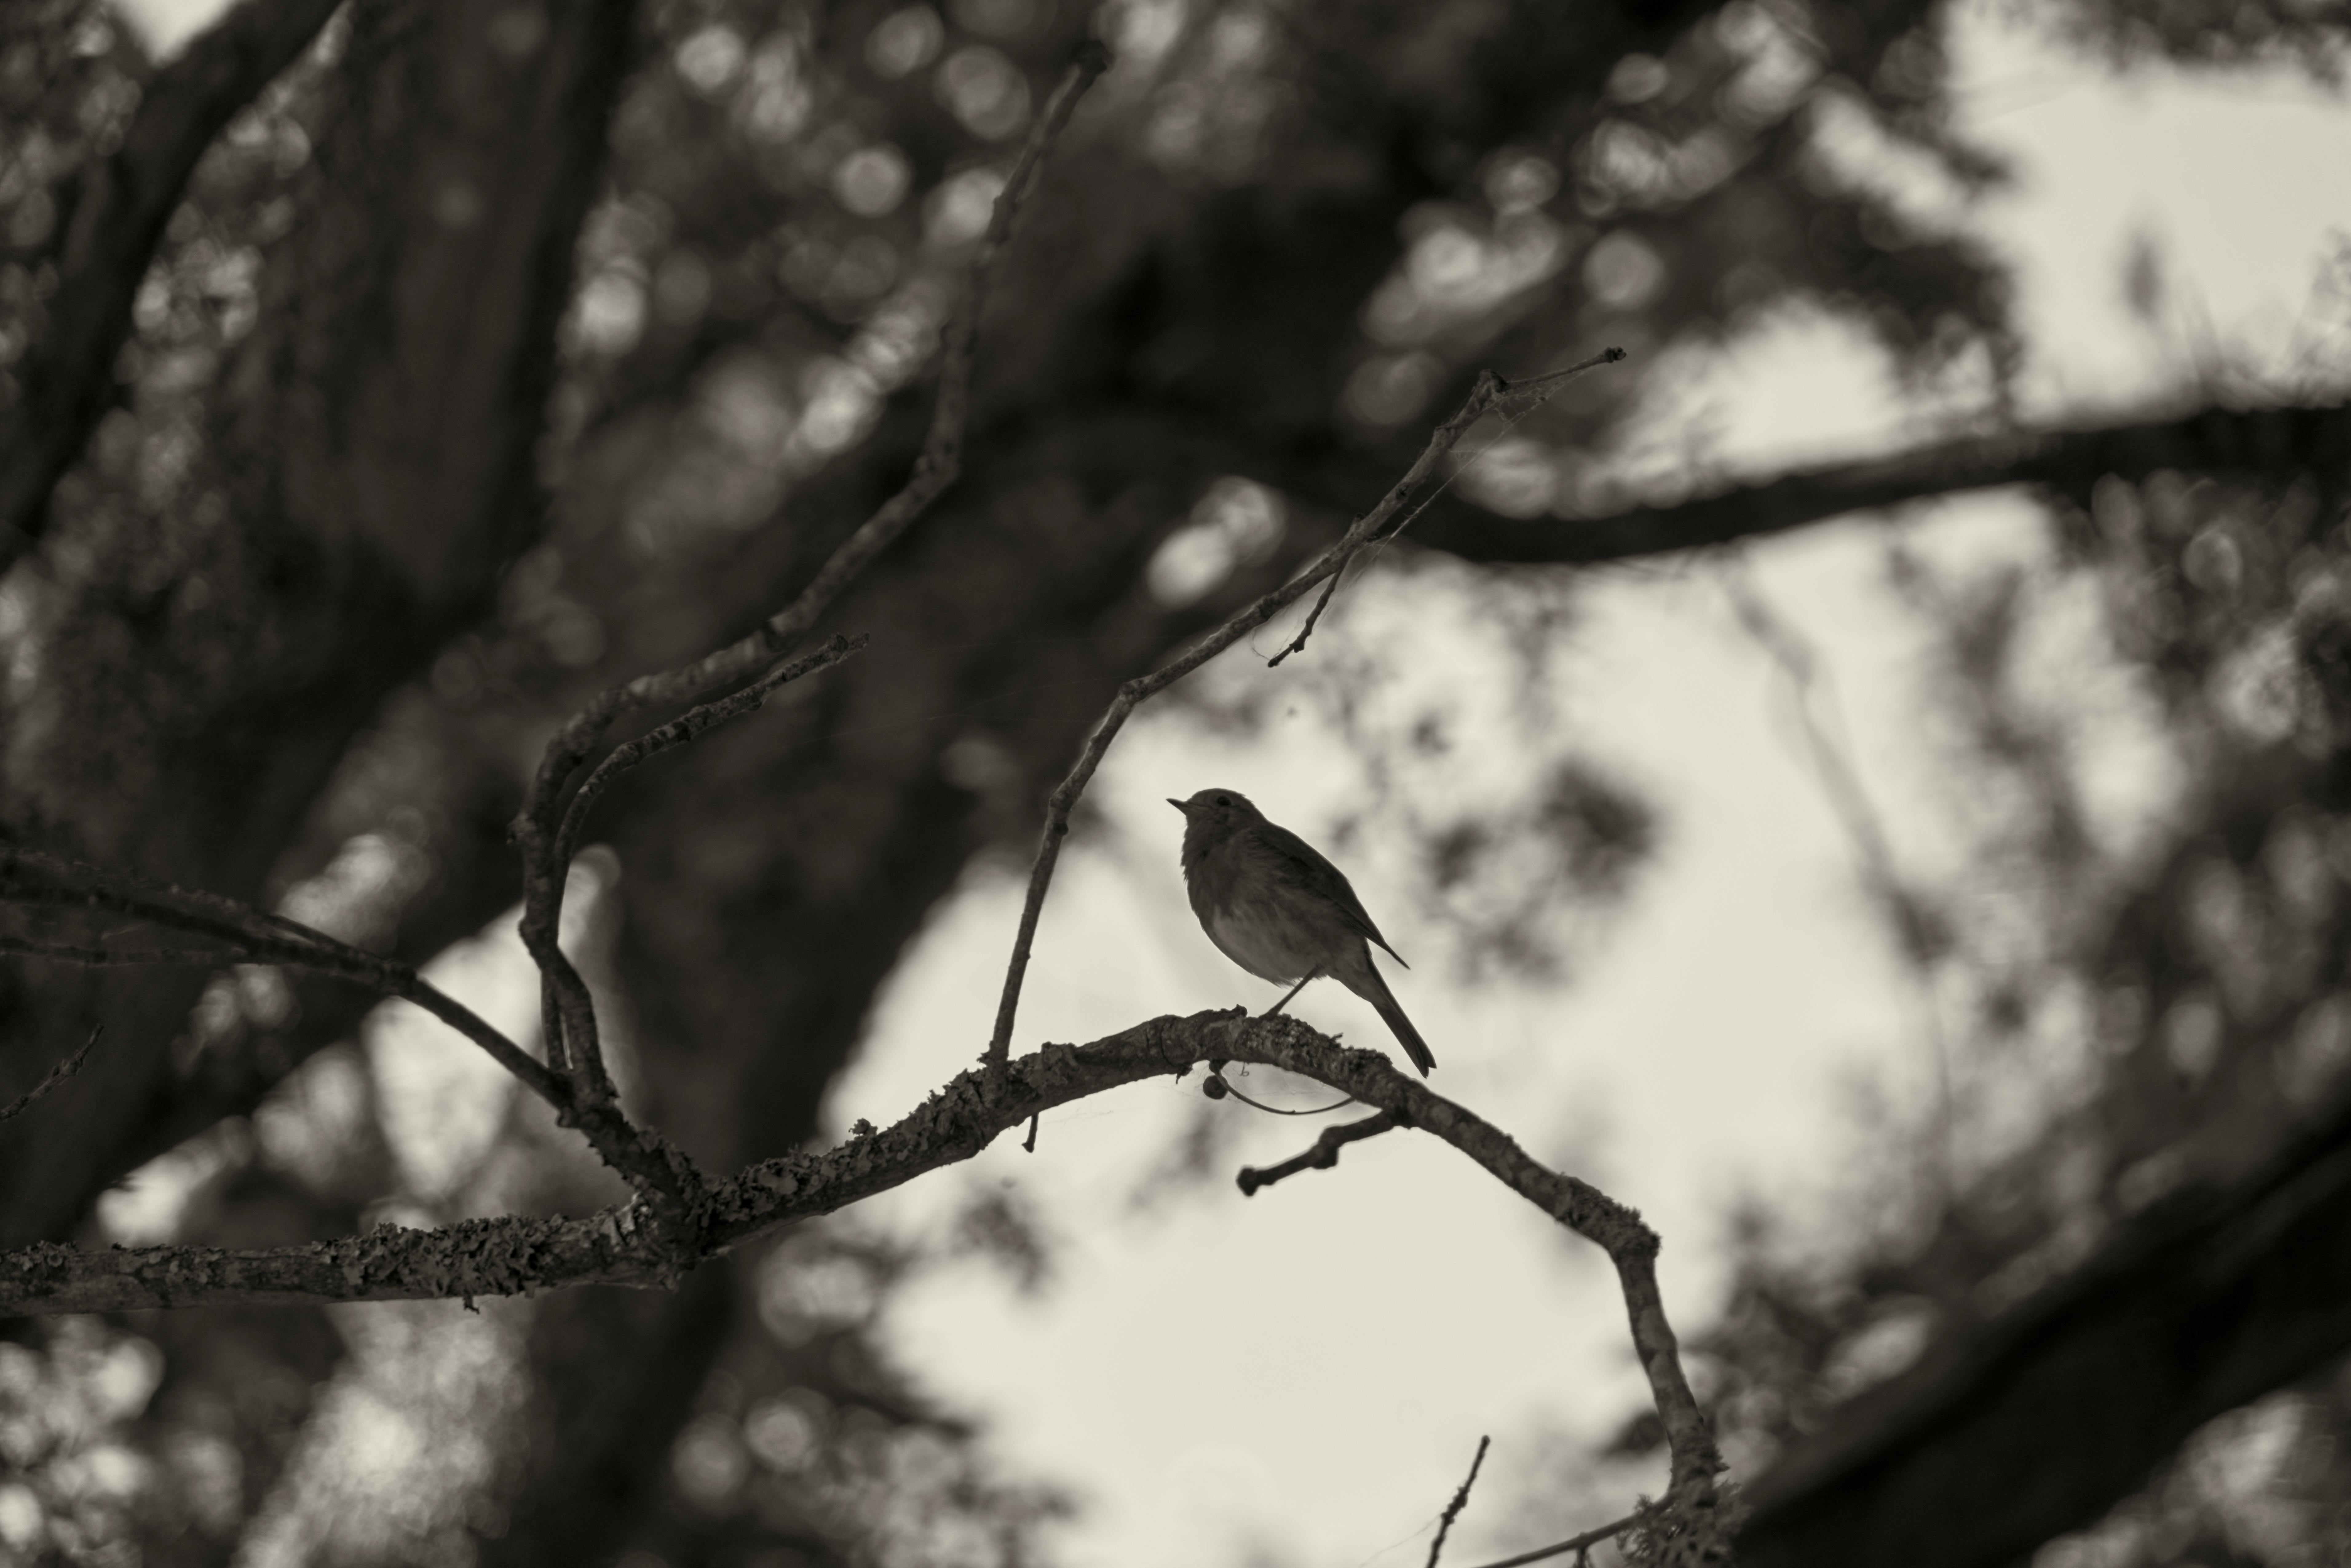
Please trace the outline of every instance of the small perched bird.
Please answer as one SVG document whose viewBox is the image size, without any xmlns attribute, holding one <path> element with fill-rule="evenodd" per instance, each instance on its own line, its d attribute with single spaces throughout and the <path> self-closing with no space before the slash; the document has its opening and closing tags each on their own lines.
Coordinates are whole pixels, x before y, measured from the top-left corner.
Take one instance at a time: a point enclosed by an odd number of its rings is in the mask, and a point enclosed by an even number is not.
<svg viewBox="0 0 2351 1568">
<path fill-rule="evenodd" d="M 1435 1066 L 1433 1055 L 1374 967 L 1367 944 L 1376 944 L 1395 956 L 1343 873 L 1299 836 L 1269 821 L 1247 798 L 1230 789 L 1212 789 L 1170 803 L 1186 817 L 1181 860 L 1192 906 L 1209 939 L 1228 957 L 1253 975 L 1276 983 L 1297 982 L 1273 1010 L 1277 1011 L 1309 981 L 1323 975 L 1336 978 L 1375 1008 L 1424 1076 Z"/>
</svg>

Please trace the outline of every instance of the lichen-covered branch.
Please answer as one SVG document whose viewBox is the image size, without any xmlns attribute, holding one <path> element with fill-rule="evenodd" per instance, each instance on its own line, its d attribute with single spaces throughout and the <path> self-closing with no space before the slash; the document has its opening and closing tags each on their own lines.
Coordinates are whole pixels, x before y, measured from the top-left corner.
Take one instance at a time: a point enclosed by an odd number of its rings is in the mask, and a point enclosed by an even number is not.
<svg viewBox="0 0 2351 1568">
<path fill-rule="evenodd" d="M 664 1286 L 695 1263 L 780 1223 L 828 1214 L 976 1155 L 999 1134 L 1044 1111 L 1131 1083 L 1226 1060 L 1261 1063 L 1314 1078 L 1449 1145 L 1557 1221 L 1607 1251 L 1622 1280 L 1633 1339 L 1672 1448 L 1676 1492 L 1709 1496 L 1719 1462 L 1708 1426 L 1685 1380 L 1653 1272 L 1658 1239 L 1635 1213 L 1584 1182 L 1538 1165 L 1501 1129 L 1400 1074 L 1379 1052 L 1348 1049 L 1290 1016 L 1254 1019 L 1232 1009 L 1152 1019 L 1088 1045 L 1051 1045 L 1003 1065 L 962 1072 L 892 1127 L 862 1131 L 831 1150 L 768 1160 L 707 1187 L 689 1234 L 638 1202 L 582 1219 L 478 1219 L 429 1232 L 382 1227 L 360 1237 L 250 1252 L 181 1246 L 91 1250 L 44 1244 L 0 1255 L 0 1313 L 88 1312 L 209 1304 L 313 1302 L 520 1294 L 584 1283 Z"/>
</svg>

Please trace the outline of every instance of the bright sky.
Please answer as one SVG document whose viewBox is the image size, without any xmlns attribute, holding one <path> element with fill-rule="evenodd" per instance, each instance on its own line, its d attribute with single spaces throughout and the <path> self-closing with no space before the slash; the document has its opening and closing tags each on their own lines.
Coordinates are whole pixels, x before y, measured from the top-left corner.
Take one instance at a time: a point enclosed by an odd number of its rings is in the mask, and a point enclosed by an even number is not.
<svg viewBox="0 0 2351 1568">
<path fill-rule="evenodd" d="M 1308 1568 L 1414 1563 L 1481 1432 L 1498 1440 L 1489 1477 L 1457 1531 L 1456 1562 L 1538 1543 L 1490 1531 L 1542 1427 L 1595 1430 L 1636 1407 L 1620 1302 L 1605 1264 L 1434 1141 L 1396 1135 L 1348 1150 L 1342 1165 L 1242 1200 L 1223 1177 L 1138 1218 L 1125 1202 L 1196 1103 L 1196 1086 L 1158 1082 L 1050 1116 L 1033 1157 L 1007 1140 L 975 1163 L 872 1206 L 875 1223 L 909 1227 L 954 1207 L 974 1182 L 1017 1186 L 1059 1244 L 1060 1278 L 1031 1299 L 981 1265 L 939 1270 L 895 1301 L 886 1337 L 928 1387 L 985 1421 L 1008 1468 L 1071 1484 L 1085 1506 L 1061 1539 L 1072 1568 L 1163 1568 L 1262 1559 Z M 1666 1239 L 1661 1278 L 1678 1326 L 1703 1324 L 1721 1280 L 1709 1262 L 1727 1199 L 1749 1185 L 1796 1196 L 1834 1180 L 1851 1076 L 1868 1071 L 1915 1093 L 1925 1065 L 1913 1001 L 1855 885 L 1852 855 L 1789 732 L 1770 671 L 1708 575 L 1647 571 L 1614 574 L 1588 597 L 1570 695 L 1591 751 L 1618 766 L 1663 810 L 1665 847 L 1572 989 L 1461 988 L 1433 961 L 1395 981 L 1441 1062 L 1436 1086 L 1513 1131 L 1533 1152 L 1637 1205 Z M 2120 408 L 2179 383 L 2210 342 L 2286 366 L 2326 235 L 2350 229 L 2351 111 L 2295 79 L 2111 81 L 1979 26 L 1959 55 L 1964 128 L 2017 160 L 2022 178 L 1973 220 L 2020 264 L 2033 409 Z M 1353 782 L 1350 763 L 1302 705 L 1235 748 L 1150 716 L 1131 727 L 1095 788 L 1116 826 L 1115 845 L 1070 852 L 1043 925 L 1017 1043 L 1093 1038 L 1156 1013 L 1273 998 L 1215 954 L 1189 918 L 1175 862 L 1180 824 L 1160 798 L 1229 784 L 1313 839 Z M 1907 856 L 1938 849 L 1929 777 L 1909 722 L 1922 643 L 1877 584 L 1874 524 L 1848 521 L 1755 550 L 1759 585 L 1825 654 L 1857 759 Z M 880 1002 L 870 1045 L 833 1095 L 831 1121 L 893 1119 L 975 1057 L 985 1039 L 1019 902 L 1009 877 L 984 875 L 946 906 Z M 1716 457 L 1756 467 L 1885 444 L 1906 430 L 1872 361 L 1838 329 L 1793 324 L 1705 365 L 1693 388 L 1724 415 Z M 1319 636 L 1419 639 L 1413 660 L 1441 662 L 1469 635 L 1456 601 L 1427 577 L 1352 588 Z M 2169 262 L 2178 330 L 2152 347 L 2121 308 L 2120 271 L 2133 235 L 2154 237 Z M 1938 549 L 2023 549 L 2030 519 L 2011 497 L 1949 504 L 1925 528 Z M 1434 949 L 1376 864 L 1348 864 L 1367 905 L 1408 956 Z M 1386 1043 L 1374 1014 L 1326 984 L 1297 1010 L 1359 1042 Z M 1248 1117 L 1241 1163 L 1264 1163 L 1303 1148 L 1316 1124 Z M 123 0 L 123 9 L 184 29 L 216 0 Z M 1285 670 L 1244 677 L 1279 692 Z"/>
</svg>

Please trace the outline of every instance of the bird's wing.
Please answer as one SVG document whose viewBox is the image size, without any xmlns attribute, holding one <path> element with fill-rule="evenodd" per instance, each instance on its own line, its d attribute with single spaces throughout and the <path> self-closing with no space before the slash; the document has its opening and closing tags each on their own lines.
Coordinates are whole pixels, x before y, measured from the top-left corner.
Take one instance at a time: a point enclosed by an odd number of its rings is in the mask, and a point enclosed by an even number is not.
<svg viewBox="0 0 2351 1568">
<path fill-rule="evenodd" d="M 1380 933 L 1343 873 L 1318 852 L 1293 832 L 1269 822 L 1252 828 L 1249 833 L 1287 880 L 1330 901 L 1364 938 L 1386 951 L 1401 964 L 1405 962 Z"/>
</svg>

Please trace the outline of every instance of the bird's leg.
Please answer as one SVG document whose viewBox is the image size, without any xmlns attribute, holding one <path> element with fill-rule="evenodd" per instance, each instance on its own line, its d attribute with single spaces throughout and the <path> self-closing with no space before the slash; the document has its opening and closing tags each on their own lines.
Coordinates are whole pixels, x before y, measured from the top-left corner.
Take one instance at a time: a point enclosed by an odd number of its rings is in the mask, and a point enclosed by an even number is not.
<svg viewBox="0 0 2351 1568">
<path fill-rule="evenodd" d="M 1288 1004 L 1306 985 L 1321 976 L 1322 972 L 1320 968 L 1311 970 L 1294 985 L 1283 998 L 1260 1016 L 1269 1018 L 1281 1013 Z"/>
</svg>

